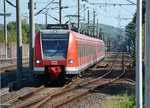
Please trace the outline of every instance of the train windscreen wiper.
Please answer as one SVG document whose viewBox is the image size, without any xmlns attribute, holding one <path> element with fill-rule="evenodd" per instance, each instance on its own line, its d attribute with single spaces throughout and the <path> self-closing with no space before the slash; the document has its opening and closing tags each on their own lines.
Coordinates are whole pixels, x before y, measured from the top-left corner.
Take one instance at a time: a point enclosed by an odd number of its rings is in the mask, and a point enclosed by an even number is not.
<svg viewBox="0 0 150 108">
<path fill-rule="evenodd" d="M 62 47 L 55 52 L 54 54 L 50 55 L 50 57 L 51 57 L 55 55 L 61 51 L 65 46 Z"/>
</svg>

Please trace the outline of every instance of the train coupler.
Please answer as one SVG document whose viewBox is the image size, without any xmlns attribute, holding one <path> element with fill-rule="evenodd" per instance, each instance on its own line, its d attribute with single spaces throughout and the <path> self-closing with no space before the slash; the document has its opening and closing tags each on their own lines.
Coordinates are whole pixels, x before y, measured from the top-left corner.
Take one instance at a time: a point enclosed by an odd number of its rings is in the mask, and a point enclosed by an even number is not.
<svg viewBox="0 0 150 108">
<path fill-rule="evenodd" d="M 59 66 L 55 67 L 48 67 L 49 78 L 52 79 L 58 79 L 59 75 L 61 74 L 62 68 Z"/>
</svg>

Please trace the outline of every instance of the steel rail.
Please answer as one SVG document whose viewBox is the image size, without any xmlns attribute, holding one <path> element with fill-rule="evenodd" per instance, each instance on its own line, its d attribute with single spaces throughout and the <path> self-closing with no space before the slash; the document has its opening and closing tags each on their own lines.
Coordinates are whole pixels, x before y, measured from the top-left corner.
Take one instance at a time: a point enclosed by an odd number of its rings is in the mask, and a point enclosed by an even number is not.
<svg viewBox="0 0 150 108">
<path fill-rule="evenodd" d="M 71 82 L 64 86 L 54 93 L 52 93 L 53 95 L 48 96 L 44 96 L 40 98 L 31 100 L 24 103 L 20 104 L 16 106 L 15 107 L 15 108 L 19 108 L 26 107 L 32 104 L 34 104 L 41 101 L 46 99 L 47 97 L 49 99 L 50 98 L 57 95 L 61 94 L 61 92 L 61 90 L 63 94 L 63 92 L 67 92 L 67 90 L 69 90 L 70 92 L 71 89 L 63 90 L 68 87 L 78 80 L 79 80 L 79 76 L 75 81 Z M 97 81 L 95 80 L 93 80 L 93 82 L 92 81 L 86 84 L 76 85 L 75 89 L 76 88 L 80 88 L 79 87 L 85 86 L 92 83 L 95 82 Z M 116 58 L 115 61 L 112 66 L 110 70 L 110 71 L 106 74 L 101 77 L 104 77 L 111 72 L 114 67 L 114 66 L 116 62 Z M 15 100 L 18 101 L 18 100 L 19 99 Z M 33 93 L 29 93 L 31 94 Z M 28 95 L 30 96 L 32 95 Z"/>
<path fill-rule="evenodd" d="M 44 85 L 41 86 L 35 89 L 28 93 L 24 94 L 23 95 L 16 98 L 12 99 L 5 103 L 6 104 L 11 104 L 18 101 L 26 98 L 32 95 L 42 89 L 45 88 Z"/>
<path fill-rule="evenodd" d="M 53 97 L 61 94 L 75 89 L 80 88 L 89 84 L 91 84 L 97 81 L 98 81 L 112 72 L 113 69 L 116 62 L 117 57 L 119 53 L 116 55 L 115 61 L 112 66 L 110 70 L 105 74 L 98 78 L 90 81 L 82 84 L 78 84 L 75 86 L 71 88 L 68 88 L 64 90 L 56 92 L 48 96 L 44 99 L 32 107 L 33 108 L 38 108 L 39 107 L 49 100 L 53 98 Z"/>
<path fill-rule="evenodd" d="M 57 102 L 51 105 L 49 108 L 55 108 L 68 102 L 73 100 L 74 99 L 78 98 L 87 94 L 94 91 L 96 88 L 100 88 L 101 86 L 101 88 L 105 87 L 105 86 L 115 82 L 116 81 L 124 75 L 125 75 L 125 71 L 126 73 L 125 68 L 124 62 L 123 64 L 122 62 L 123 68 L 123 72 L 118 76 L 112 80 L 108 81 L 105 83 L 101 85 L 94 87 L 93 87 L 90 89 L 83 92 L 79 93 L 78 94 L 67 97 L 67 98 Z"/>
<path fill-rule="evenodd" d="M 6 71 L 7 70 L 17 69 L 16 68 L 17 65 L 15 64 L 11 64 L 13 65 L 9 65 L 1 67 L 0 68 L 0 73 L 2 73 Z M 23 65 L 28 65 L 30 63 L 28 62 L 24 62 Z"/>
<path fill-rule="evenodd" d="M 24 103 L 20 104 L 16 106 L 13 107 L 15 108 L 23 108 L 29 106 L 29 105 L 34 104 L 46 98 L 48 96 L 43 96 L 43 97 L 36 99 L 31 100 Z M 70 86 L 74 83 L 79 80 L 79 77 L 76 78 L 76 79 L 71 82 L 70 82 L 59 89 L 57 92 L 62 90 Z M 52 94 L 53 94 L 53 93 L 52 92 Z"/>
</svg>

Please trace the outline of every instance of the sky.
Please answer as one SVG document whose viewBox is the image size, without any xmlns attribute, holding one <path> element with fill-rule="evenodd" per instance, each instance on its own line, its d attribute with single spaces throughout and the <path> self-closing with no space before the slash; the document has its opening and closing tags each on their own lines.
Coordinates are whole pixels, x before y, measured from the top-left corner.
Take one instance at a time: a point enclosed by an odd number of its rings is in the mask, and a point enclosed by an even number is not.
<svg viewBox="0 0 150 108">
<path fill-rule="evenodd" d="M 91 26 L 93 23 L 93 10 L 97 11 L 96 12 L 96 21 L 97 23 L 97 18 L 99 23 L 109 25 L 120 28 L 124 28 L 132 19 L 136 10 L 136 5 L 112 5 L 111 6 L 108 4 L 131 4 L 131 2 L 135 3 L 136 4 L 136 0 L 88 0 L 88 2 L 86 2 L 82 0 L 80 0 L 80 5 L 81 11 L 80 9 L 81 17 L 81 22 L 83 22 L 87 23 L 87 12 L 89 9 L 90 13 L 90 18 Z M 49 15 L 50 15 L 58 19 L 59 19 L 59 6 L 58 1 L 60 0 L 54 0 L 55 1 L 48 6 L 48 7 L 35 17 L 35 23 L 41 24 L 45 24 L 45 12 L 47 11 Z M 72 15 L 76 14 L 77 16 L 77 1 L 79 0 L 62 0 L 62 6 L 66 6 L 69 8 L 64 8 L 62 11 L 63 24 L 64 23 L 70 19 L 66 16 L 67 15 Z M 21 2 L 21 13 L 22 19 L 25 18 L 29 21 L 29 13 L 28 4 L 29 0 L 20 0 Z M 7 13 L 11 13 L 11 17 L 7 17 L 7 23 L 11 22 L 12 21 L 16 21 L 16 9 L 6 2 L 6 11 Z M 34 11 L 34 13 L 36 13 L 53 0 L 35 0 L 34 1 L 36 4 L 36 8 Z M 52 17 L 48 16 L 48 23 L 51 24 L 55 24 L 59 22 L 55 20 Z M 3 4 L 4 4 L 4 0 L 0 0 L 0 13 L 4 13 Z M 0 16 L 0 24 L 4 24 L 4 17 L 2 16 Z M 78 21 L 76 17 L 72 18 L 71 17 L 71 22 L 73 22 L 77 23 L 77 21 Z M 16 0 L 7 0 L 9 1 L 16 5 Z"/>
</svg>

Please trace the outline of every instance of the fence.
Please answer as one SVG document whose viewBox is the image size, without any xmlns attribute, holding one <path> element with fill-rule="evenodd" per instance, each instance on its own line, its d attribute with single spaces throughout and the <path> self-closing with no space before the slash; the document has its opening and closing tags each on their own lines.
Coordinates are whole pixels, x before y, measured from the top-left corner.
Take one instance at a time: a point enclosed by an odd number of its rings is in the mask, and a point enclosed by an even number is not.
<svg viewBox="0 0 150 108">
<path fill-rule="evenodd" d="M 17 45 L 15 44 L 8 44 L 7 52 L 8 58 L 13 58 L 17 57 Z M 29 44 L 23 44 L 22 47 L 22 57 L 29 57 Z M 0 58 L 5 58 L 6 53 L 5 48 L 5 43 L 0 43 Z"/>
</svg>

